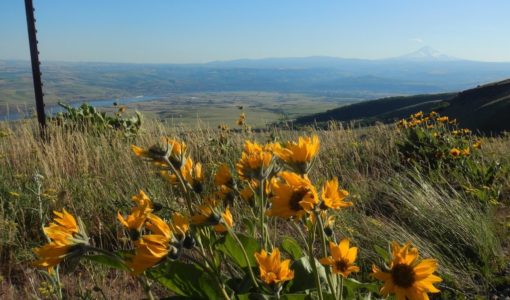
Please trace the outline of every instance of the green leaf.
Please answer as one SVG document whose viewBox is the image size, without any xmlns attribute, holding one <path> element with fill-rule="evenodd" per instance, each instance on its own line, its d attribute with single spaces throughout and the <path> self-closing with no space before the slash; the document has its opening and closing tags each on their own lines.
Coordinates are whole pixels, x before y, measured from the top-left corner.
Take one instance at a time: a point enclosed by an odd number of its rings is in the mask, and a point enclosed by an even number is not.
<svg viewBox="0 0 510 300">
<path fill-rule="evenodd" d="M 247 229 L 246 232 L 248 234 L 252 236 L 256 235 L 255 234 L 256 229 L 256 225 L 253 221 L 252 219 L 248 218 L 243 218 L 242 221 L 243 225 L 245 225 Z"/>
<path fill-rule="evenodd" d="M 290 255 L 294 260 L 298 260 L 299 258 L 303 256 L 302 250 L 299 244 L 294 238 L 287 236 L 285 236 L 281 244 L 282 249 Z"/>
<path fill-rule="evenodd" d="M 120 258 L 116 259 L 112 257 L 106 255 L 100 254 L 96 255 L 87 255 L 83 257 L 89 260 L 106 266 L 121 270 L 129 270 L 129 269 L 123 262 Z"/>
<path fill-rule="evenodd" d="M 235 240 L 229 233 L 227 236 L 216 245 L 217 249 L 222 252 L 233 260 L 239 267 L 244 268 L 248 267 L 248 263 L 247 263 L 239 244 Z M 250 265 L 252 267 L 256 266 L 256 262 L 254 254 L 255 252 L 259 251 L 260 247 L 258 241 L 251 237 L 238 233 L 237 235 L 247 254 Z"/>
<path fill-rule="evenodd" d="M 246 294 L 236 295 L 236 299 L 239 300 L 272 300 L 277 298 L 269 295 L 260 294 L 256 293 L 248 293 L 250 294 Z"/>
<path fill-rule="evenodd" d="M 285 300 L 309 300 L 314 299 L 310 296 L 312 295 L 302 294 L 285 294 L 280 297 L 280 299 Z"/>
<path fill-rule="evenodd" d="M 148 273 L 149 277 L 157 281 L 164 286 L 178 295 L 199 299 L 217 299 L 222 298 L 215 288 L 216 284 L 213 278 L 207 273 L 196 265 L 194 264 L 189 264 L 177 261 L 168 260 L 164 263 L 155 268 L 149 270 Z"/>
<path fill-rule="evenodd" d="M 389 262 L 390 260 L 390 255 L 387 250 L 377 245 L 374 245 L 374 249 L 377 254 L 386 262 Z"/>
<path fill-rule="evenodd" d="M 361 289 L 365 289 L 369 291 L 369 292 L 378 293 L 379 291 L 379 287 L 378 283 L 363 283 L 356 280 L 352 278 L 346 278 L 348 279 L 344 279 L 344 287 L 347 291 L 347 299 L 352 299 L 356 298 L 356 296 L 360 294 L 359 291 Z"/>
<path fill-rule="evenodd" d="M 309 261 L 309 257 L 304 256 L 294 262 L 291 266 L 291 268 L 294 272 L 294 278 L 291 283 L 288 287 L 288 291 L 292 293 L 304 291 L 310 289 L 316 289 L 315 279 L 312 266 Z M 322 287 L 327 281 L 325 270 L 323 266 L 314 258 Z"/>
</svg>

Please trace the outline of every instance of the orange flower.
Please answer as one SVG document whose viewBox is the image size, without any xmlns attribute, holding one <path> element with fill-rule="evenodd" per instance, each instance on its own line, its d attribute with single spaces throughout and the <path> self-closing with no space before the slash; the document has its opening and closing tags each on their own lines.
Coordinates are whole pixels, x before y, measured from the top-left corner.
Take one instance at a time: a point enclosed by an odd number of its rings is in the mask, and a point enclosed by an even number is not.
<svg viewBox="0 0 510 300">
<path fill-rule="evenodd" d="M 322 203 L 321 208 L 331 208 L 336 210 L 342 208 L 348 207 L 353 205 L 352 202 L 347 202 L 343 200 L 349 195 L 348 191 L 339 188 L 338 178 L 336 177 L 331 180 L 325 183 L 321 192 L 323 202 Z"/>
<path fill-rule="evenodd" d="M 457 148 L 453 148 L 450 150 L 450 154 L 455 157 L 457 157 L 461 155 L 461 150 L 460 150 Z"/>
<path fill-rule="evenodd" d="M 239 161 L 236 165 L 236 167 L 239 177 L 244 180 L 253 179 L 259 180 L 268 176 L 270 171 L 269 168 L 271 164 L 273 156 L 270 152 L 266 151 L 258 144 L 250 141 L 245 142 L 244 150 Z"/>
<path fill-rule="evenodd" d="M 149 268 L 150 268 L 160 262 L 170 251 L 170 242 L 172 238 L 172 232 L 169 225 L 156 215 L 150 214 L 148 218 L 147 229 L 151 230 L 151 234 L 141 236 L 135 243 L 135 254 L 127 264 L 131 268 L 134 275 L 139 275 Z"/>
<path fill-rule="evenodd" d="M 229 230 L 228 229 L 228 228 L 232 228 L 234 224 L 233 219 L 233 217 L 228 207 L 227 207 L 223 213 L 221 214 L 222 218 L 221 219 L 223 222 L 219 224 L 214 226 L 214 230 L 219 233 L 223 233 Z"/>
<path fill-rule="evenodd" d="M 132 209 L 130 213 L 125 219 L 119 211 L 117 217 L 121 224 L 125 227 L 130 230 L 140 231 L 149 214 L 152 210 L 153 205 L 151 200 L 149 198 L 143 191 L 140 191 L 139 194 L 133 196 L 132 199 L 136 204 L 137 206 Z M 135 234 L 135 239 L 137 238 L 136 233 L 132 233 Z"/>
<path fill-rule="evenodd" d="M 88 238 L 83 228 L 81 228 L 74 217 L 64 209 L 62 212 L 54 211 L 55 218 L 52 220 L 54 221 L 42 229 L 50 241 L 44 246 L 32 249 L 39 259 L 33 263 L 36 267 L 48 268 L 49 273 L 53 273 L 53 268 L 66 258 L 74 253 L 78 253 L 82 250 L 77 245 L 88 245 Z"/>
<path fill-rule="evenodd" d="M 332 266 L 333 268 L 333 273 L 342 275 L 345 279 L 353 272 L 359 272 L 359 267 L 354 265 L 357 255 L 358 247 L 349 247 L 349 239 L 343 239 L 338 245 L 333 242 L 330 242 L 329 247 L 331 256 L 320 259 L 320 261 L 323 265 Z"/>
<path fill-rule="evenodd" d="M 215 175 L 215 184 L 219 186 L 224 185 L 228 187 L 232 187 L 233 186 L 233 182 L 232 173 L 231 175 L 230 168 L 226 165 L 228 164 L 222 164 L 218 169 Z"/>
<path fill-rule="evenodd" d="M 263 282 L 267 284 L 279 284 L 294 279 L 294 272 L 290 268 L 290 259 L 285 260 L 281 262 L 280 252 L 278 248 L 275 248 L 270 255 L 264 250 L 259 253 L 255 253 L 255 257 L 259 266 L 260 277 Z"/>
<path fill-rule="evenodd" d="M 312 163 L 319 151 L 320 144 L 317 134 L 312 137 L 299 137 L 298 142 L 290 142 L 286 144 L 284 148 L 274 150 L 276 156 L 277 156 L 282 160 L 290 167 L 297 172 L 301 174 L 304 174 L 308 172 L 310 168 Z"/>
<path fill-rule="evenodd" d="M 276 216 L 285 218 L 296 217 L 298 218 L 311 211 L 319 201 L 316 189 L 307 178 L 304 178 L 295 173 L 285 171 L 278 174 L 281 180 L 273 179 L 271 183 L 272 197 L 270 198 L 271 204 L 271 208 L 265 213 L 270 216 Z"/>
<path fill-rule="evenodd" d="M 385 297 L 389 294 L 395 294 L 397 300 L 402 300 L 409 299 L 413 300 L 418 299 L 428 299 L 428 293 L 438 293 L 439 291 L 433 284 L 443 281 L 441 278 L 433 274 L 437 268 L 437 262 L 433 259 L 418 260 L 418 250 L 412 247 L 410 243 L 401 246 L 394 241 L 391 246 L 392 250 L 392 261 L 390 262 L 388 271 L 382 271 L 374 265 L 372 268 L 374 277 L 385 282 L 380 291 L 381 295 Z"/>
</svg>

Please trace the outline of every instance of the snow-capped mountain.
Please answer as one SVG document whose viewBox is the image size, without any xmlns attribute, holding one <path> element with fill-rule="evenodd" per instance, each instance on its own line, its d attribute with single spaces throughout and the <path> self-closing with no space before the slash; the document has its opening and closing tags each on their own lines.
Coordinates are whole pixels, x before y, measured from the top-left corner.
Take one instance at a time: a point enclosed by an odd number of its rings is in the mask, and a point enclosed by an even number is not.
<svg viewBox="0 0 510 300">
<path fill-rule="evenodd" d="M 449 56 L 438 51 L 428 46 L 424 46 L 416 51 L 408 54 L 403 55 L 398 57 L 392 58 L 392 60 L 415 61 L 449 61 L 460 60 L 456 58 Z"/>
</svg>

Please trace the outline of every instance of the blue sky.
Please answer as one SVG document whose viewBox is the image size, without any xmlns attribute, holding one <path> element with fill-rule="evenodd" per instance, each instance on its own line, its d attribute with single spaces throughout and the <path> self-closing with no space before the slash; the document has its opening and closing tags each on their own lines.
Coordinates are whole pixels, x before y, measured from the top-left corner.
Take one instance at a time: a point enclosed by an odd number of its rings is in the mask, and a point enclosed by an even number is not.
<svg viewBox="0 0 510 300">
<path fill-rule="evenodd" d="M 339 57 L 376 59 L 402 55 L 427 45 L 451 56 L 475 60 L 492 61 L 510 61 L 510 0 L 423 0 L 419 1 L 401 0 L 246 0 L 68 0 L 34 0 L 40 51 L 42 60 L 169 63 L 203 62 L 244 58 L 295 57 L 320 55 Z M 29 59 L 24 0 L 0 0 L 0 59 Z"/>
</svg>

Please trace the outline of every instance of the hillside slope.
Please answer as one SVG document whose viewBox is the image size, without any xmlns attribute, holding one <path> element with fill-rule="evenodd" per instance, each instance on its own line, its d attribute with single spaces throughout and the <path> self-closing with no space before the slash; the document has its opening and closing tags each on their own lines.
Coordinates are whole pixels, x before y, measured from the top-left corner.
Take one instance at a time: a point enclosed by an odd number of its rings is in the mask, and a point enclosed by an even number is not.
<svg viewBox="0 0 510 300">
<path fill-rule="evenodd" d="M 450 104 L 442 110 L 442 114 L 448 115 L 459 120 L 463 126 L 467 127 L 474 130 L 478 130 L 488 133 L 493 132 L 510 131 L 510 79 L 506 80 L 485 85 L 459 93 L 456 97 L 447 102 Z"/>
<path fill-rule="evenodd" d="M 488 134 L 510 130 L 510 79 L 492 83 L 457 93 L 452 93 L 383 98 L 364 102 L 338 108 L 321 113 L 297 118 L 296 123 L 301 125 L 313 123 L 321 123 L 333 120 L 344 122 L 356 121 L 362 124 L 371 124 L 376 121 L 385 122 L 391 122 L 406 117 L 410 114 L 421 110 L 427 112 L 434 110 L 458 120 L 462 126 Z"/>
</svg>

